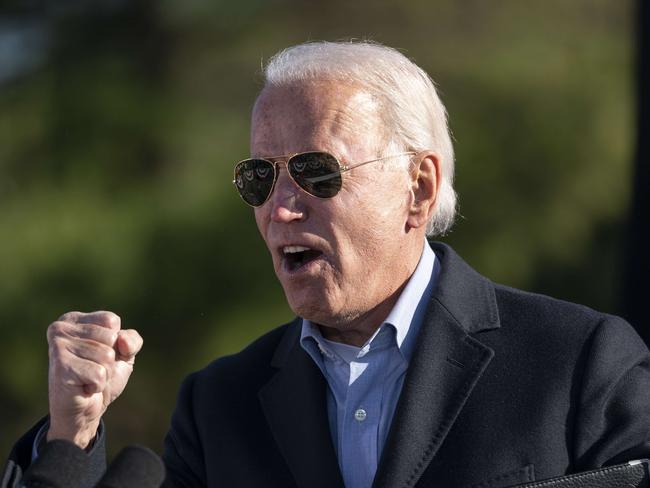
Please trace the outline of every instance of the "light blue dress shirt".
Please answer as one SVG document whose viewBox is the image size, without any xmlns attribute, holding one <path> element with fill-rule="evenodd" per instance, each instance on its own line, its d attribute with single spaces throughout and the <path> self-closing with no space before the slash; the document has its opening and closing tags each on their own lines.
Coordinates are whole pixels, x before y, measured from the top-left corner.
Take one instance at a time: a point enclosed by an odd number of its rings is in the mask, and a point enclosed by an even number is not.
<svg viewBox="0 0 650 488">
<path fill-rule="evenodd" d="M 372 484 L 388 433 L 418 333 L 422 323 L 430 295 L 439 273 L 439 264 L 429 245 L 425 242 L 419 263 L 389 315 L 373 335 L 361 348 L 324 339 L 318 327 L 307 320 L 302 320 L 301 345 L 319 367 L 328 384 L 327 405 L 330 430 L 346 488 L 370 488 Z"/>
</svg>

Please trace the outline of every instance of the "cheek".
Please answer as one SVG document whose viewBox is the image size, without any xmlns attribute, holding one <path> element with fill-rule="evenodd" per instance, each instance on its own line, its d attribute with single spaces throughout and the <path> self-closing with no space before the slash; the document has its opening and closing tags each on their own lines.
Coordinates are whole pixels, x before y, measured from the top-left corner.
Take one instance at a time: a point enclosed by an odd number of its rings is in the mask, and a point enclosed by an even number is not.
<svg viewBox="0 0 650 488">
<path fill-rule="evenodd" d="M 338 232 L 340 240 L 346 249 L 352 249 L 351 255 L 366 258 L 371 258 L 381 254 L 381 249 L 388 243 L 397 239 L 404 230 L 408 213 L 409 192 L 405 189 L 405 183 L 395 175 L 383 175 L 392 179 L 390 181 L 380 178 L 369 179 L 364 185 L 350 185 L 352 191 L 346 192 L 345 198 L 341 199 L 332 220 L 333 226 Z"/>
<path fill-rule="evenodd" d="M 255 220 L 258 230 L 258 231 L 268 247 L 267 236 L 267 232 L 269 220 L 268 212 L 264 210 L 266 206 L 264 206 L 259 208 L 255 208 L 254 211 Z"/>
<path fill-rule="evenodd" d="M 359 269 L 369 266 L 381 259 L 381 251 L 386 237 L 389 232 L 382 228 L 381 221 L 376 211 L 371 211 L 365 206 L 358 206 L 352 215 L 347 218 L 348 226 L 335 225 L 334 230 L 339 247 L 339 258 L 341 262 L 342 271 L 345 276 L 353 276 L 362 281 L 368 278 L 364 273 L 359 273 Z"/>
<path fill-rule="evenodd" d="M 267 220 L 264 216 L 264 209 L 260 207 L 260 208 L 253 208 L 256 224 L 259 232 L 264 236 L 265 232 L 264 232 L 266 227 L 265 222 L 267 222 Z"/>
<path fill-rule="evenodd" d="M 390 233 L 394 238 L 403 231 L 408 220 L 411 197 L 411 193 L 407 181 L 396 177 L 394 183 L 389 187 L 384 187 L 383 191 L 378 203 L 378 210 L 380 214 L 380 222 L 385 223 L 385 231 Z"/>
<path fill-rule="evenodd" d="M 402 233 L 408 218 L 409 198 L 408 193 L 394 187 L 387 189 L 378 189 L 378 193 L 373 198 L 363 202 L 363 214 L 367 217 L 359 219 L 364 225 L 364 232 L 370 235 L 376 240 L 396 240 Z"/>
</svg>

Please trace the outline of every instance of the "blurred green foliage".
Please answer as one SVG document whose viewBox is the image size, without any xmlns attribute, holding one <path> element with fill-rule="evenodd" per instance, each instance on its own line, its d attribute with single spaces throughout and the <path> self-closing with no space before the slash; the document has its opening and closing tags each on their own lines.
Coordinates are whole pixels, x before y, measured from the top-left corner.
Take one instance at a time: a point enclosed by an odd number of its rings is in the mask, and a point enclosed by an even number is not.
<svg viewBox="0 0 650 488">
<path fill-rule="evenodd" d="M 136 441 L 159 449 L 181 378 L 214 358 L 237 350 L 266 330 L 292 318 L 249 210 L 242 204 L 230 184 L 233 163 L 247 155 L 249 113 L 260 84 L 260 63 L 279 49 L 311 39 L 370 38 L 404 50 L 437 80 L 450 115 L 457 149 L 457 181 L 462 218 L 447 239 L 476 268 L 497 281 L 574 300 L 607 311 L 617 311 L 624 226 L 630 179 L 632 136 L 632 2 L 596 0 L 551 0 L 544 2 L 423 0 L 327 1 L 270 0 L 158 2 L 106 0 L 91 6 L 79 1 L 40 12 L 12 10 L 0 19 L 37 19 L 47 36 L 41 64 L 0 84 L 0 336 L 4 347 L 0 360 L 0 452 L 7 452 L 16 438 L 47 411 L 47 325 L 65 311 L 107 309 L 122 315 L 124 326 L 138 328 L 146 343 L 127 391 L 106 414 L 111 452 Z"/>
</svg>

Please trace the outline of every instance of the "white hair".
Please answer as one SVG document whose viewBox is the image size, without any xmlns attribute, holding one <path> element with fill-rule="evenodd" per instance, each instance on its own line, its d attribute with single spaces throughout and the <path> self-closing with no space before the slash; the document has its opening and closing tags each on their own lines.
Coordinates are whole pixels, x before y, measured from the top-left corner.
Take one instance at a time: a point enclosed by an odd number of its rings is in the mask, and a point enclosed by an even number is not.
<svg viewBox="0 0 650 488">
<path fill-rule="evenodd" d="M 392 150 L 417 152 L 425 150 L 433 150 L 440 160 L 442 177 L 434 211 L 426 229 L 427 235 L 440 235 L 448 231 L 453 224 L 456 212 L 456 194 L 453 188 L 454 166 L 454 151 L 448 126 L 446 110 L 438 95 L 432 79 L 418 66 L 397 50 L 377 43 L 364 41 L 342 42 L 310 42 L 288 48 L 276 54 L 269 60 L 264 69 L 265 86 L 283 86 L 319 80 L 339 80 L 360 85 L 380 101 L 390 135 L 386 145 Z"/>
</svg>

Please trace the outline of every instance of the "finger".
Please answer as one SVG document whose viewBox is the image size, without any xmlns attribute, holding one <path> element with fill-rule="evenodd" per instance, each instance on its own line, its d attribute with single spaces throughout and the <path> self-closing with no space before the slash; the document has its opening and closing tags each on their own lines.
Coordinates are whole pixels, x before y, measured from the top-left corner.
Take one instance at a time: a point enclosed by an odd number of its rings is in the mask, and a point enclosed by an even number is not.
<svg viewBox="0 0 650 488">
<path fill-rule="evenodd" d="M 69 352 L 78 357 L 98 363 L 108 369 L 114 364 L 116 355 L 115 348 L 93 341 L 79 339 L 74 341 L 67 341 L 65 347 Z"/>
<path fill-rule="evenodd" d="M 121 359 L 129 362 L 133 362 L 135 356 L 141 349 L 143 345 L 143 339 L 137 331 L 132 329 L 128 329 L 119 331 L 117 339 L 115 343 L 116 349 Z"/>
<path fill-rule="evenodd" d="M 78 311 L 72 311 L 64 314 L 60 316 L 57 320 L 58 321 L 75 323 L 78 317 L 82 315 L 83 315 L 83 313 Z"/>
<path fill-rule="evenodd" d="M 94 324 L 113 330 L 119 331 L 121 327 L 121 318 L 115 313 L 108 311 L 95 311 L 95 312 L 84 314 L 78 318 L 77 323 Z"/>
<path fill-rule="evenodd" d="M 81 324 L 59 321 L 51 323 L 47 332 L 48 342 L 51 342 L 54 337 L 62 336 L 62 337 L 86 339 L 98 342 L 107 346 L 114 347 L 118 332 L 95 324 Z"/>
<path fill-rule="evenodd" d="M 51 368 L 52 380 L 55 384 L 61 384 L 67 387 L 80 388 L 86 393 L 94 393 L 103 392 L 107 385 L 108 379 L 108 371 L 104 366 L 95 362 L 77 356 L 66 350 L 61 350 L 58 356 L 58 359 Z"/>
<path fill-rule="evenodd" d="M 119 330 L 121 327 L 121 318 L 116 314 L 109 311 L 96 311 L 91 313 L 71 312 L 65 314 L 58 319 L 61 321 L 75 323 L 93 324 L 114 330 Z"/>
</svg>

